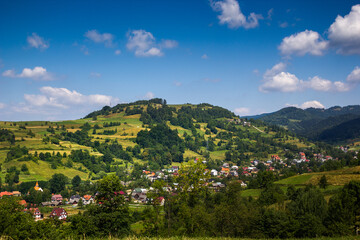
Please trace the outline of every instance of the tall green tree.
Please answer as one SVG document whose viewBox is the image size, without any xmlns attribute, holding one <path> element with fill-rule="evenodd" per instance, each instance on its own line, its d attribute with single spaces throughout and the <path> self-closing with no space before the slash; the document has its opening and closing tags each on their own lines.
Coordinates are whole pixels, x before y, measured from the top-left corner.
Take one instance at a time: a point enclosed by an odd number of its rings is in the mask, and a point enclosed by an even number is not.
<svg viewBox="0 0 360 240">
<path fill-rule="evenodd" d="M 77 189 L 80 185 L 81 183 L 81 179 L 79 175 L 76 175 L 72 180 L 71 182 L 74 189 Z"/>
<path fill-rule="evenodd" d="M 58 173 L 60 174 L 54 174 L 50 180 L 49 181 L 50 185 L 50 189 L 51 193 L 59 193 L 66 188 L 65 187 L 65 186 L 68 181 L 68 179 L 64 174 Z"/>
<path fill-rule="evenodd" d="M 325 175 L 324 175 L 320 178 L 319 183 L 319 187 L 325 189 L 327 188 L 328 184 L 327 179 Z"/>
</svg>

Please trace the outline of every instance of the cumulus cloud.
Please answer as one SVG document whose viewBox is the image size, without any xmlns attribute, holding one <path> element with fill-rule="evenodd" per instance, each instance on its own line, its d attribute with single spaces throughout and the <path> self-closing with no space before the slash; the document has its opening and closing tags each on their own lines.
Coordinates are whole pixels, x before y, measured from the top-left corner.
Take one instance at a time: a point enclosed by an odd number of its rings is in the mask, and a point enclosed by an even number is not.
<svg viewBox="0 0 360 240">
<path fill-rule="evenodd" d="M 332 89 L 333 85 L 333 83 L 329 80 L 327 80 L 317 76 L 316 76 L 312 78 L 306 83 L 308 86 L 308 87 L 313 89 L 317 91 L 330 91 Z"/>
<path fill-rule="evenodd" d="M 6 107 L 6 104 L 0 102 L 0 109 L 2 109 Z"/>
<path fill-rule="evenodd" d="M 274 66 L 270 69 L 266 70 L 263 77 L 263 83 L 259 88 L 260 91 L 265 92 L 272 92 L 276 91 L 283 92 L 293 92 L 299 90 L 300 85 L 301 83 L 299 79 L 293 74 L 286 72 L 285 73 L 286 66 L 287 65 L 281 62 Z"/>
<path fill-rule="evenodd" d="M 104 33 L 102 34 L 100 33 L 96 30 L 90 30 L 85 33 L 85 37 L 86 37 L 96 43 L 105 43 L 103 44 L 107 47 L 111 47 L 114 45 L 113 42 L 114 37 L 112 34 L 108 33 Z"/>
<path fill-rule="evenodd" d="M 32 35 L 27 37 L 27 41 L 30 47 L 31 47 L 43 50 L 47 49 L 49 47 L 49 43 L 46 41 L 41 37 L 35 33 L 32 33 Z"/>
<path fill-rule="evenodd" d="M 35 106 L 41 107 L 46 106 L 61 108 L 67 109 L 75 105 L 79 106 L 80 105 L 95 105 L 99 106 L 110 105 L 111 101 L 112 103 L 118 102 L 118 99 L 109 96 L 97 94 L 91 95 L 84 95 L 74 90 L 72 91 L 68 89 L 64 88 L 56 88 L 48 86 L 40 88 L 41 94 L 36 95 L 28 94 L 24 94 L 24 98 L 30 105 Z"/>
<path fill-rule="evenodd" d="M 360 69 L 357 65 L 354 70 L 347 76 L 347 81 L 350 83 L 360 83 Z"/>
<path fill-rule="evenodd" d="M 121 50 L 115 50 L 114 54 L 115 52 L 115 55 L 120 55 L 121 54 Z"/>
<path fill-rule="evenodd" d="M 309 78 L 309 80 L 304 80 L 298 79 L 295 75 L 285 71 L 287 66 L 283 63 L 278 63 L 272 68 L 267 70 L 263 76 L 263 84 L 258 88 L 262 92 L 295 92 L 310 89 L 317 91 L 330 92 L 343 92 L 351 90 L 349 83 L 339 81 L 333 82 L 329 80 L 317 76 Z"/>
<path fill-rule="evenodd" d="M 135 56 L 142 57 L 153 57 L 155 56 L 160 57 L 164 55 L 163 51 L 161 50 L 165 49 L 169 49 L 174 48 L 178 46 L 178 42 L 174 40 L 163 40 L 158 44 L 153 34 L 144 30 L 134 30 L 129 32 L 128 31 L 127 38 L 128 36 L 127 48 L 128 50 L 133 51 L 134 51 L 135 55 Z"/>
<path fill-rule="evenodd" d="M 338 48 L 337 52 L 341 54 L 360 54 L 360 4 L 352 6 L 351 12 L 347 15 L 343 17 L 341 16 L 337 16 L 336 20 L 330 27 L 328 31 L 329 33 L 330 44 L 335 47 Z"/>
<path fill-rule="evenodd" d="M 328 41 L 324 40 L 320 37 L 319 33 L 309 30 L 305 30 L 305 31 L 298 33 L 292 35 L 283 39 L 281 45 L 280 43 L 279 49 L 283 55 L 297 55 L 302 56 L 306 54 L 317 55 L 323 55 L 325 50 L 328 49 L 329 44 Z"/>
<path fill-rule="evenodd" d="M 303 109 L 312 108 L 318 108 L 323 109 L 326 107 L 318 101 L 314 100 L 312 101 L 308 101 L 303 103 L 303 104 L 299 107 Z"/>
<path fill-rule="evenodd" d="M 244 116 L 249 114 L 250 113 L 250 109 L 245 107 L 242 107 L 234 109 L 235 114 L 239 115 L 240 116 Z"/>
<path fill-rule="evenodd" d="M 14 70 L 8 70 L 4 71 L 2 75 L 5 77 L 16 78 L 29 78 L 34 80 L 45 81 L 49 81 L 54 80 L 54 78 L 52 74 L 48 72 L 47 71 L 46 69 L 40 66 L 37 66 L 32 69 L 28 68 L 24 68 L 22 72 L 20 74 L 16 74 Z"/>
<path fill-rule="evenodd" d="M 155 94 L 151 92 L 147 92 L 144 97 L 146 99 L 151 99 L 155 97 Z"/>
<path fill-rule="evenodd" d="M 350 90 L 351 88 L 352 87 L 348 84 L 340 81 L 337 81 L 333 83 L 334 87 L 334 89 L 333 87 L 334 91 L 341 92 L 345 92 Z"/>
<path fill-rule="evenodd" d="M 300 80 L 293 74 L 286 72 L 281 72 L 267 79 L 266 80 L 262 86 L 260 86 L 260 91 L 265 92 L 271 92 L 275 91 L 286 92 L 294 92 L 299 90 L 300 82 Z"/>
<path fill-rule="evenodd" d="M 155 44 L 155 39 L 152 33 L 144 31 L 145 30 L 134 30 L 129 33 L 128 34 L 128 39 L 127 48 L 130 50 L 134 51 L 136 56 L 162 56 L 163 54 L 159 48 L 153 47 Z"/>
<path fill-rule="evenodd" d="M 286 104 L 287 107 L 295 107 L 304 109 L 311 108 L 316 108 L 323 109 L 326 107 L 318 101 L 314 100 L 310 101 L 305 102 L 299 106 L 298 104 Z"/>
<path fill-rule="evenodd" d="M 239 3 L 235 0 L 224 0 L 222 1 L 211 1 L 211 5 L 214 11 L 220 12 L 221 13 L 218 17 L 220 24 L 227 24 L 229 28 L 231 28 L 235 29 L 240 27 L 244 27 L 246 29 L 254 28 L 258 26 L 259 24 L 259 20 L 264 18 L 259 14 L 252 13 L 247 17 L 243 14 L 240 8 Z"/>
<path fill-rule="evenodd" d="M 1 114 L 4 119 L 13 120 L 56 120 L 75 119 L 83 117 L 87 114 L 106 105 L 113 105 L 119 103 L 119 99 L 114 97 L 100 94 L 94 94 L 86 95 L 76 91 L 65 88 L 58 88 L 46 86 L 39 89 L 39 92 L 34 94 L 24 94 L 22 102 L 8 104 L 5 109 L 1 110 Z"/>
</svg>

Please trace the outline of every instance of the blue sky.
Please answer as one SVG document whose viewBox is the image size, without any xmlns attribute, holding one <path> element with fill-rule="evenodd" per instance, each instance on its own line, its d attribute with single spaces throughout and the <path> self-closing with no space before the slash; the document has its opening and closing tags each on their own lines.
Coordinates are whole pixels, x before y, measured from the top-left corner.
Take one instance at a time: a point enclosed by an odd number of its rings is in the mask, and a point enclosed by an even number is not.
<svg viewBox="0 0 360 240">
<path fill-rule="evenodd" d="M 341 106 L 359 104 L 360 64 L 360 4 L 356 1 L 317 1 L 197 0 L 167 1 L 134 0 L 125 1 L 0 1 L 0 120 L 56 120 L 80 118 L 88 113 L 105 105 L 128 102 L 155 97 L 165 98 L 169 104 L 190 103 L 208 103 L 224 107 L 242 116 L 274 111 L 287 106 L 297 106 L 303 108 Z"/>
</svg>

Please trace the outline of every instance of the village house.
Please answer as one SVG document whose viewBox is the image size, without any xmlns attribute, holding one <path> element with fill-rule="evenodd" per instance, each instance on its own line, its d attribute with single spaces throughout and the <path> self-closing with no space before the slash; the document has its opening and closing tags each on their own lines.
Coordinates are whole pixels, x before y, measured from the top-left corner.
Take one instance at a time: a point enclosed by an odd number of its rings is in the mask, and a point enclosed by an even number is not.
<svg viewBox="0 0 360 240">
<path fill-rule="evenodd" d="M 11 192 L 3 191 L 5 192 L 0 192 L 0 198 L 3 198 L 5 196 L 13 196 L 13 193 Z"/>
<path fill-rule="evenodd" d="M 62 202 L 63 198 L 60 194 L 56 194 L 51 197 L 51 202 Z"/>
<path fill-rule="evenodd" d="M 25 200 L 20 200 L 19 203 L 21 205 L 25 207 L 26 209 L 27 203 Z"/>
<path fill-rule="evenodd" d="M 218 171 L 216 169 L 212 169 L 210 173 L 211 176 L 218 176 Z"/>
<path fill-rule="evenodd" d="M 214 190 L 215 192 L 219 192 L 221 189 L 222 188 L 226 187 L 225 186 L 225 184 L 220 183 L 222 182 L 217 182 L 215 183 L 211 183 L 210 188 Z"/>
<path fill-rule="evenodd" d="M 43 218 L 43 216 L 38 208 L 30 208 L 29 211 L 32 215 L 35 220 L 39 220 Z"/>
<path fill-rule="evenodd" d="M 82 197 L 83 201 L 83 204 L 86 205 L 94 203 L 95 201 L 93 197 L 94 196 L 88 195 L 84 195 L 83 199 Z"/>
<path fill-rule="evenodd" d="M 78 204 L 81 198 L 81 196 L 77 194 L 76 195 L 72 195 L 70 198 L 68 203 L 71 204 Z"/>
<path fill-rule="evenodd" d="M 50 218 L 56 218 L 60 220 L 65 220 L 67 217 L 67 213 L 65 209 L 61 208 L 54 208 L 50 214 Z"/>
<path fill-rule="evenodd" d="M 131 197 L 135 204 L 136 203 L 146 203 L 148 201 L 146 193 L 147 193 L 147 189 L 135 188 L 131 195 Z"/>
</svg>

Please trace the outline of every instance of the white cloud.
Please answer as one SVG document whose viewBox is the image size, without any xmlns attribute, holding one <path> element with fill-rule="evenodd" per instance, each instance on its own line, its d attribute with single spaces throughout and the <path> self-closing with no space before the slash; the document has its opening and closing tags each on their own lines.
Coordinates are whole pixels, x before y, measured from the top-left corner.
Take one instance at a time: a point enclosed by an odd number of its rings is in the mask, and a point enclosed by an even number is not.
<svg viewBox="0 0 360 240">
<path fill-rule="evenodd" d="M 337 16 L 336 20 L 330 27 L 328 31 L 329 35 L 330 44 L 333 46 L 338 48 L 337 52 L 341 54 L 360 54 L 360 4 L 352 6 L 351 12 L 347 15 L 343 17 L 341 16 Z"/>
<path fill-rule="evenodd" d="M 46 41 L 41 37 L 35 33 L 32 33 L 32 36 L 28 36 L 27 39 L 27 41 L 30 47 L 31 47 L 43 50 L 47 49 L 49 47 L 49 43 Z"/>
<path fill-rule="evenodd" d="M 16 76 L 15 71 L 13 70 L 7 70 L 3 72 L 2 75 L 2 76 L 6 77 L 15 78 Z"/>
<path fill-rule="evenodd" d="M 245 107 L 242 107 L 234 109 L 235 114 L 240 115 L 238 116 L 242 116 L 249 115 L 250 111 L 250 109 Z"/>
<path fill-rule="evenodd" d="M 72 91 L 65 88 L 57 88 L 47 86 L 39 89 L 42 94 L 36 95 L 28 94 L 24 94 L 24 98 L 30 105 L 40 107 L 54 107 L 67 109 L 75 106 L 84 105 L 95 105 L 99 106 L 110 105 L 111 101 L 113 103 L 118 102 L 118 99 L 110 96 L 102 95 L 98 94 L 92 95 L 84 95 L 74 90 Z"/>
<path fill-rule="evenodd" d="M 298 33 L 292 35 L 283 39 L 281 45 L 280 43 L 279 49 L 283 55 L 298 55 L 302 56 L 306 54 L 317 55 L 323 55 L 324 51 L 329 47 L 328 41 L 323 40 L 318 33 L 310 30 L 305 30 L 305 31 Z"/>
<path fill-rule="evenodd" d="M 151 92 L 147 92 L 144 97 L 146 99 L 151 99 L 155 97 L 155 94 Z"/>
<path fill-rule="evenodd" d="M 288 27 L 288 22 L 281 22 L 283 23 L 279 23 L 279 25 L 281 28 L 285 28 Z"/>
<path fill-rule="evenodd" d="M 246 29 L 254 28 L 258 26 L 259 25 L 258 21 L 263 18 L 262 16 L 258 14 L 252 13 L 247 17 L 242 13 L 239 4 L 236 0 L 225 0 L 221 1 L 217 1 L 213 2 L 211 0 L 211 5 L 214 11 L 222 12 L 220 13 L 222 14 L 218 16 L 219 21 L 220 19 L 220 24 L 227 24 L 229 28 L 236 28 L 243 27 Z"/>
<path fill-rule="evenodd" d="M 293 74 L 286 72 L 285 73 L 286 66 L 287 65 L 281 62 L 272 67 L 271 69 L 266 70 L 266 71 L 263 76 L 263 83 L 259 88 L 260 91 L 265 92 L 271 92 L 275 91 L 284 92 L 293 92 L 299 90 L 301 83 L 299 79 Z"/>
<path fill-rule="evenodd" d="M 86 37 L 91 40 L 95 42 L 96 43 L 104 43 L 106 47 L 111 47 L 114 45 L 113 42 L 114 37 L 113 35 L 109 33 L 105 33 L 101 34 L 96 30 L 90 30 L 85 33 L 85 37 Z"/>
<path fill-rule="evenodd" d="M 115 55 L 120 55 L 121 54 L 121 50 L 115 50 L 114 54 L 115 52 Z"/>
<path fill-rule="evenodd" d="M 360 83 L 360 67 L 356 66 L 352 72 L 348 75 L 346 80 L 350 83 Z"/>
<path fill-rule="evenodd" d="M 300 80 L 293 74 L 286 72 L 281 72 L 267 79 L 266 80 L 263 85 L 260 86 L 260 91 L 265 92 L 271 92 L 275 91 L 286 92 L 294 92 L 299 90 L 300 82 Z"/>
<path fill-rule="evenodd" d="M 307 81 L 302 80 L 297 78 L 295 75 L 285 71 L 287 66 L 283 63 L 278 63 L 272 68 L 267 70 L 263 77 L 263 84 L 258 88 L 262 92 L 295 92 L 310 89 L 317 91 L 330 92 L 342 92 L 349 91 L 350 87 L 348 83 L 338 81 L 334 82 L 317 76 L 311 78 Z"/>
<path fill-rule="evenodd" d="M 1 110 L 1 115 L 3 119 L 12 120 L 54 120 L 77 119 L 83 117 L 87 114 L 106 105 L 113 105 L 119 103 L 119 99 L 111 96 L 97 94 L 85 95 L 74 90 L 70 90 L 65 88 L 56 88 L 48 86 L 39 88 L 40 92 L 36 94 L 24 94 L 24 98 L 23 102 L 13 103 L 5 107 L 5 110 Z"/>
<path fill-rule="evenodd" d="M 337 81 L 333 83 L 334 87 L 334 91 L 341 92 L 345 92 L 350 90 L 351 88 L 349 84 L 343 82 Z"/>
<path fill-rule="evenodd" d="M 299 106 L 298 104 L 286 104 L 287 107 L 293 107 L 305 109 L 310 108 L 318 108 L 323 109 L 326 107 L 318 101 L 314 100 L 310 101 L 305 102 Z"/>
<path fill-rule="evenodd" d="M 174 48 L 178 46 L 178 42 L 174 40 L 162 40 L 161 44 L 159 45 L 163 48 L 167 48 L 169 49 Z"/>
<path fill-rule="evenodd" d="M 200 57 L 203 59 L 208 59 L 209 58 L 207 54 L 204 54 Z"/>
<path fill-rule="evenodd" d="M 46 81 L 50 81 L 54 79 L 53 75 L 50 73 L 44 68 L 40 66 L 37 66 L 32 69 L 28 68 L 24 68 L 22 72 L 20 74 L 16 74 L 14 70 L 6 70 L 2 75 L 6 77 L 17 78 L 29 78 L 35 80 Z"/>
<path fill-rule="evenodd" d="M 161 52 L 161 50 L 159 48 L 153 47 L 151 48 L 147 51 L 145 52 L 143 56 L 163 56 L 163 52 Z"/>
<path fill-rule="evenodd" d="M 145 30 L 134 30 L 128 33 L 128 39 L 127 48 L 134 51 L 136 56 L 162 56 L 163 54 L 159 48 L 154 47 L 155 45 L 155 39 L 152 33 L 144 31 Z"/>
<path fill-rule="evenodd" d="M 269 20 L 272 20 L 272 18 L 274 10 L 272 7 L 271 10 L 270 8 L 267 15 L 267 19 Z"/>
<path fill-rule="evenodd" d="M 308 101 L 303 103 L 303 104 L 299 107 L 303 109 L 312 108 L 318 108 L 323 109 L 326 107 L 318 101 L 314 100 L 312 101 Z"/>
<path fill-rule="evenodd" d="M 330 91 L 332 89 L 333 85 L 333 83 L 329 80 L 324 79 L 317 76 L 311 78 L 306 84 L 308 87 L 317 91 Z"/>
<path fill-rule="evenodd" d="M 266 70 L 265 75 L 264 73 L 264 78 L 268 78 L 272 77 L 277 74 L 285 70 L 286 68 L 286 64 L 282 62 L 279 63 L 275 65 L 270 69 Z"/>
<path fill-rule="evenodd" d="M 6 104 L 0 102 L 0 109 L 2 109 L 6 107 Z"/>
</svg>

